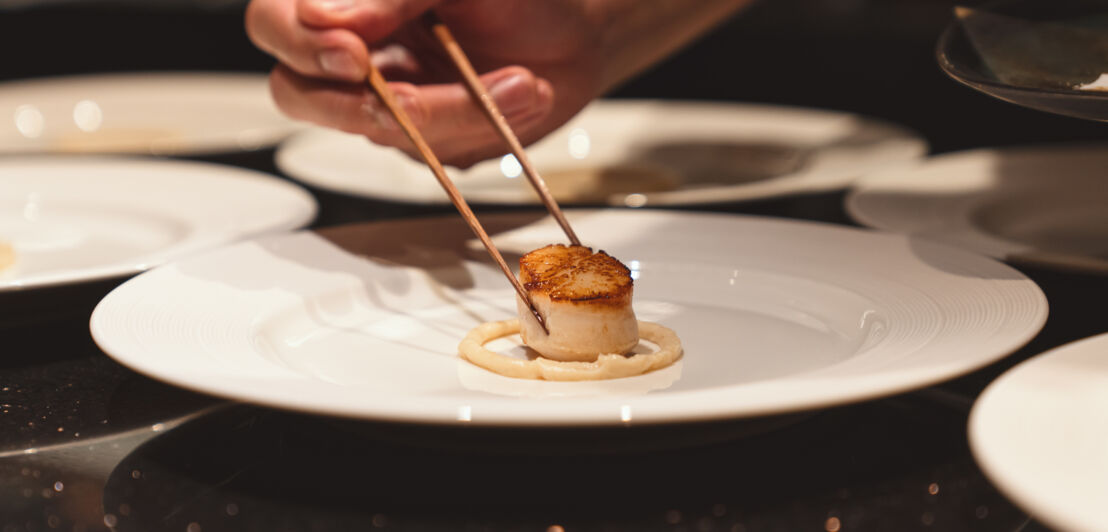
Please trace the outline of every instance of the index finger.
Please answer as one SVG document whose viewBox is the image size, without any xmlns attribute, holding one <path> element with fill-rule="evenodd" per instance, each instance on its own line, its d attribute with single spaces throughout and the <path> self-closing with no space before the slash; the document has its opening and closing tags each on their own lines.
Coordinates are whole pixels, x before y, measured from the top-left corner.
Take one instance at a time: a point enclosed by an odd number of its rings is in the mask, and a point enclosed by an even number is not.
<svg viewBox="0 0 1108 532">
<path fill-rule="evenodd" d="M 311 27 L 304 24 L 299 17 L 295 2 L 287 0 L 252 0 L 247 9 L 245 19 L 247 34 L 257 47 L 273 56 L 288 67 L 305 76 L 354 82 L 365 79 L 369 55 L 366 45 L 359 36 L 349 29 L 341 28 Z"/>
</svg>

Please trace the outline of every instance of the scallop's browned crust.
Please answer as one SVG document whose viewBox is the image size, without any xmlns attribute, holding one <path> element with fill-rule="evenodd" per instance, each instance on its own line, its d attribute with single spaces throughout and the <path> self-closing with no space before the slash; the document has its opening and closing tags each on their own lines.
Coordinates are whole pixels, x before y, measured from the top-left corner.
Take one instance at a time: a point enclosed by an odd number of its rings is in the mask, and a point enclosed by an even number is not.
<svg viewBox="0 0 1108 532">
<path fill-rule="evenodd" d="M 554 244 L 530 252 L 520 258 L 520 280 L 529 292 L 544 294 L 553 301 L 598 305 L 625 305 L 630 302 L 633 290 L 633 282 L 628 268 L 619 261 L 601 250 L 595 253 L 589 248 L 582 246 L 569 246 Z"/>
</svg>

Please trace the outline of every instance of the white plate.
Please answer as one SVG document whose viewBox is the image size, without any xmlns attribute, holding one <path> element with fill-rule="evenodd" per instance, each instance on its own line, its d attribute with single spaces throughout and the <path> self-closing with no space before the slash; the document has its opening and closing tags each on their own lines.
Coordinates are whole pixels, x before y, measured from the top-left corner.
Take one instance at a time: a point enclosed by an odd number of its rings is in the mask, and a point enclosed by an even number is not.
<svg viewBox="0 0 1108 532">
<path fill-rule="evenodd" d="M 923 156 L 928 148 L 920 137 L 900 127 L 844 113 L 774 106 L 660 101 L 615 100 L 595 102 L 558 131 L 528 148 L 528 155 L 561 202 L 639 206 L 709 203 L 753 199 L 842 188 L 866 170 Z M 279 146 L 276 160 L 280 170 L 310 185 L 343 193 L 402 202 L 445 203 L 449 201 L 424 165 L 416 163 L 397 151 L 372 145 L 360 136 L 316 128 L 297 135 Z M 447 169 L 464 195 L 473 203 L 525 204 L 538 202 L 525 179 L 518 178 L 518 163 L 511 157 L 483 162 L 467 170 Z M 607 178 L 584 178 L 600 169 L 608 169 Z"/>
<path fill-rule="evenodd" d="M 133 274 L 182 255 L 266 232 L 300 228 L 312 219 L 316 210 L 314 199 L 298 186 L 259 172 L 205 163 L 117 157 L 11 157 L 0 160 L 0 240 L 10 242 L 16 253 L 16 264 L 0 273 L 0 293 L 84 282 Z"/>
<path fill-rule="evenodd" d="M 1108 518 L 1103 509 L 1108 496 L 1108 342 L 1107 333 L 1059 347 L 1021 363 L 990 384 L 976 402 L 969 420 L 969 437 L 973 454 L 988 477 L 1008 496 L 1038 519 L 1061 530 L 1108 530 Z"/>
<path fill-rule="evenodd" d="M 241 73 L 184 73 L 150 72 L 33 79 L 0 84 L 0 153 L 96 153 L 187 154 L 250 150 L 271 146 L 303 127 L 280 114 L 269 97 L 266 75 Z"/>
<path fill-rule="evenodd" d="M 144 374 L 194 390 L 288 409 L 359 418 L 429 423 L 463 422 L 490 425 L 610 425 L 720 419 L 798 411 L 865 399 L 916 388 L 971 371 L 1020 347 L 1041 328 L 1048 309 L 1039 287 L 1010 267 L 966 252 L 896 236 L 814 223 L 656 211 L 569 211 L 578 234 L 624 260 L 635 273 L 637 316 L 672 327 L 682 339 L 686 355 L 677 365 L 639 377 L 584 383 L 517 380 L 495 375 L 460 359 L 455 348 L 464 334 L 480 322 L 514 317 L 514 296 L 509 284 L 475 244 L 463 221 L 454 217 L 349 226 L 328 232 L 331 241 L 311 232 L 271 236 L 229 246 L 159 268 L 130 280 L 108 295 L 92 314 L 91 329 L 96 342 L 114 359 Z M 559 227 L 536 213 L 483 217 L 508 259 L 560 238 Z M 505 339 L 496 348 L 512 349 Z"/>
<path fill-rule="evenodd" d="M 1094 271 L 1108 271 L 1108 150 L 1107 144 L 972 150 L 933 157 L 917 165 L 879 171 L 860 180 L 847 198 L 847 210 L 858 222 L 872 227 L 926 237 L 1003 259 L 1058 268 L 1075 268 Z"/>
</svg>

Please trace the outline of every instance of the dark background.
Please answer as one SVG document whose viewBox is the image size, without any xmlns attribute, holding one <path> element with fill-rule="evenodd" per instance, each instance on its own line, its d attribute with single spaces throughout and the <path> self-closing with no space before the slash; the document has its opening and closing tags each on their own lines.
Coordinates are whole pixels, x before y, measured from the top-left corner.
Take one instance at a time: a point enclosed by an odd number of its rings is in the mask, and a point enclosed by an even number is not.
<svg viewBox="0 0 1108 532">
<path fill-rule="evenodd" d="M 953 0 L 762 0 L 690 47 L 613 92 L 613 97 L 709 99 L 775 103 L 851 111 L 894 121 L 922 132 L 936 152 L 979 147 L 1105 137 L 1108 133 L 1100 124 L 1027 110 L 980 95 L 948 79 L 935 64 L 934 46 L 940 32 L 952 19 Z M 64 74 L 144 70 L 232 70 L 267 71 L 273 62 L 251 46 L 243 31 L 241 4 L 200 7 L 153 1 L 136 5 L 77 2 L 0 11 L 0 80 Z"/>
</svg>

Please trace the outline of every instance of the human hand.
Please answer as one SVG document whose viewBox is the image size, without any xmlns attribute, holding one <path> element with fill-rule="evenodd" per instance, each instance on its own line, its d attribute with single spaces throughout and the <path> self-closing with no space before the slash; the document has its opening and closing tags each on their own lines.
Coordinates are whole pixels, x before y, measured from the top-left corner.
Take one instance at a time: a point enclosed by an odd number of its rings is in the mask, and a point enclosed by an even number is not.
<svg viewBox="0 0 1108 532">
<path fill-rule="evenodd" d="M 601 59 L 594 53 L 599 28 L 582 1 L 507 2 L 492 0 L 253 0 L 247 9 L 247 32 L 256 45 L 281 61 L 269 78 L 275 103 L 289 116 L 369 137 L 374 142 L 414 153 L 414 148 L 364 81 L 369 60 L 381 69 L 401 103 L 437 155 L 445 162 L 465 167 L 508 150 L 460 81 L 460 75 L 418 17 L 431 8 L 448 26 L 481 75 L 481 79 L 523 143 L 533 142 L 566 121 L 601 91 Z"/>
</svg>

